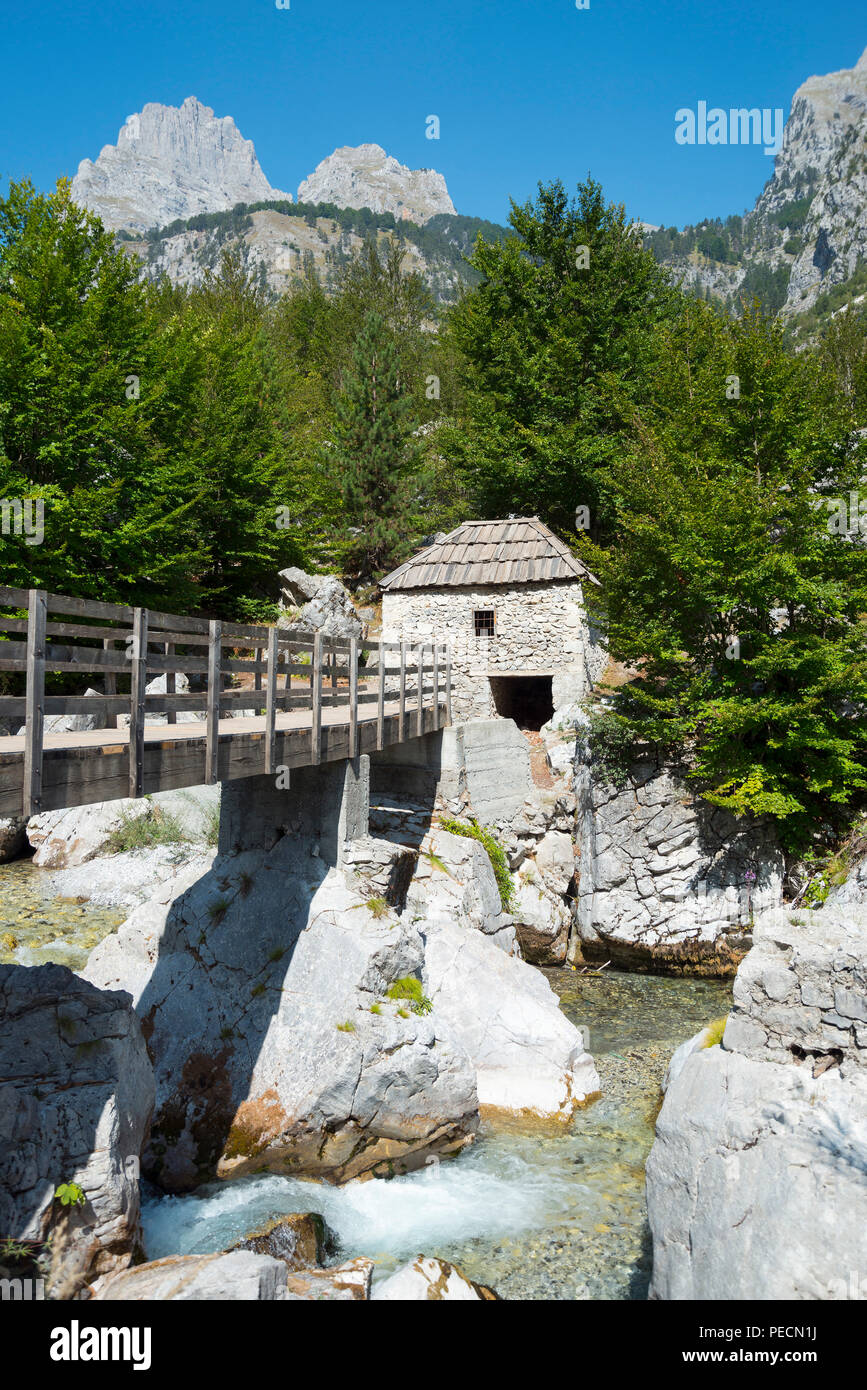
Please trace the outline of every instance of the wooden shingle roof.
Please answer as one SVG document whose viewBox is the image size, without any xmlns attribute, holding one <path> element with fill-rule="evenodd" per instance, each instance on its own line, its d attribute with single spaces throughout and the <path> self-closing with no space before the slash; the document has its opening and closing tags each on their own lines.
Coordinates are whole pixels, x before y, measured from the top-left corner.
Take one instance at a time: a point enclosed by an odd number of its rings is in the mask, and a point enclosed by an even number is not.
<svg viewBox="0 0 867 1390">
<path fill-rule="evenodd" d="M 596 582 L 588 570 L 556 536 L 537 517 L 466 522 L 413 557 L 380 581 L 380 587 L 386 591 L 465 586 L 510 585 L 582 579 Z"/>
</svg>

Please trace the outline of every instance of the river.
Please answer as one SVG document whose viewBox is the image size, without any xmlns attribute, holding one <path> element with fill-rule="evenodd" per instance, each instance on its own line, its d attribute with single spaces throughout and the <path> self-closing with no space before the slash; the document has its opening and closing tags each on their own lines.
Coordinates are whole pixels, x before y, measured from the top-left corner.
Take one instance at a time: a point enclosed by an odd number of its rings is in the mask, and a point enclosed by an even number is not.
<svg viewBox="0 0 867 1390">
<path fill-rule="evenodd" d="M 270 1175 L 214 1184 L 182 1197 L 162 1196 L 149 1189 L 142 1207 L 147 1258 L 221 1250 L 268 1219 L 288 1212 L 320 1211 L 338 1240 L 341 1259 L 364 1254 L 375 1259 L 377 1278 L 418 1253 L 443 1256 L 508 1299 L 645 1299 L 650 1267 L 644 1196 L 644 1164 L 649 1150 L 665 1067 L 676 1046 L 730 1007 L 731 983 L 612 973 L 588 977 L 566 968 L 544 970 L 568 1018 L 589 1028 L 589 1043 L 602 1081 L 603 1097 L 577 1112 L 568 1128 L 485 1123 L 476 1144 L 455 1158 L 404 1177 L 350 1183 L 342 1187 Z M 53 897 L 50 875 L 25 860 L 0 867 L 0 960 L 33 965 L 52 959 L 78 970 L 97 941 L 116 928 L 126 913 Z"/>
</svg>

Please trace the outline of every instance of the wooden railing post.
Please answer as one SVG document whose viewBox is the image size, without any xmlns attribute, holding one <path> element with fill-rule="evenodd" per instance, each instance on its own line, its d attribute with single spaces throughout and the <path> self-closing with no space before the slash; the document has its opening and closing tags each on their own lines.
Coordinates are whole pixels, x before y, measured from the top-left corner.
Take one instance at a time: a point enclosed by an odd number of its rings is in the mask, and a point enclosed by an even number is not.
<svg viewBox="0 0 867 1390">
<path fill-rule="evenodd" d="M 265 734 L 265 772 L 273 776 L 276 770 L 275 761 L 277 684 L 278 640 L 278 631 L 277 626 L 270 628 L 267 651 Z"/>
<path fill-rule="evenodd" d="M 22 810 L 24 817 L 36 814 L 41 810 L 44 725 L 44 698 L 47 604 L 45 590 L 30 589 L 28 599 L 28 615 L 26 661 L 25 739 Z"/>
<path fill-rule="evenodd" d="M 349 750 L 350 758 L 355 759 L 358 755 L 358 640 L 353 636 L 350 640 L 349 667 Z"/>
<path fill-rule="evenodd" d="M 208 673 L 205 783 L 211 785 L 218 781 L 218 761 L 222 650 L 222 624 L 218 621 L 212 620 L 209 625 Z"/>
<path fill-rule="evenodd" d="M 129 795 L 134 798 L 141 797 L 143 793 L 144 732 L 146 691 L 148 626 L 147 609 L 134 608 L 131 659 L 129 754 Z"/>
<path fill-rule="evenodd" d="M 323 641 L 321 631 L 314 634 L 313 645 L 313 655 L 311 676 L 312 692 L 311 755 L 313 765 L 319 765 L 321 761 L 322 692 L 322 653 Z"/>
<path fill-rule="evenodd" d="M 167 670 L 166 675 L 166 696 L 173 695 L 176 693 L 176 674 L 174 670 Z M 175 653 L 174 644 L 170 642 L 164 644 L 165 654 L 167 658 L 173 658 Z M 171 709 L 167 711 L 167 723 L 173 725 L 177 723 L 177 712 Z"/>
<path fill-rule="evenodd" d="M 433 662 L 433 686 L 434 708 L 434 728 L 438 730 L 440 726 L 439 709 L 440 705 L 439 696 L 439 649 L 435 640 L 432 646 Z"/>
<path fill-rule="evenodd" d="M 424 644 L 420 643 L 418 651 L 417 670 L 418 683 L 416 720 L 417 726 L 417 736 L 422 737 L 424 730 L 423 693 L 424 687 Z"/>
<path fill-rule="evenodd" d="M 406 641 L 401 639 L 400 646 L 399 704 L 399 742 L 404 741 L 406 736 L 406 723 L 405 719 L 406 711 Z"/>
<path fill-rule="evenodd" d="M 261 694 L 262 686 L 262 675 L 261 671 L 257 669 L 254 674 L 254 690 Z M 254 659 L 257 666 L 261 663 L 263 656 L 263 652 L 261 648 L 254 648 Z M 255 704 L 257 716 L 261 709 L 261 700 Z M 269 645 L 270 643 L 270 633 L 269 635 Z M 270 653 L 270 644 L 268 650 Z"/>
<path fill-rule="evenodd" d="M 382 750 L 384 746 L 384 732 L 385 674 L 386 651 L 384 642 L 380 640 L 379 649 L 379 680 L 377 696 L 377 725 L 376 744 L 377 750 Z"/>
<path fill-rule="evenodd" d="M 446 646 L 446 714 L 447 722 L 450 726 L 452 722 L 452 683 L 451 660 L 451 649 L 449 645 Z"/>
</svg>

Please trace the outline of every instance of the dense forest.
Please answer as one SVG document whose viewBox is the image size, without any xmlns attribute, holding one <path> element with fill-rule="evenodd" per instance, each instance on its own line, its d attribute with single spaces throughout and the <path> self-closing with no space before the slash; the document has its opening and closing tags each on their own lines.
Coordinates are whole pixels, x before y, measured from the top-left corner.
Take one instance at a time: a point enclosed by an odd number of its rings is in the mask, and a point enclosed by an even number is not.
<svg viewBox="0 0 867 1390">
<path fill-rule="evenodd" d="M 403 273 L 400 236 L 384 252 L 371 240 L 325 291 L 312 274 L 279 301 L 268 299 L 231 254 L 195 290 L 142 282 L 137 264 L 61 184 L 51 196 L 16 183 L 0 201 L 0 497 L 42 499 L 45 537 L 0 535 L 0 569 L 5 583 L 216 616 L 268 620 L 274 613 L 278 569 L 290 563 L 333 570 L 362 593 L 427 536 L 471 516 L 537 514 L 580 553 L 603 583 L 595 597 L 615 661 L 638 676 L 622 684 L 593 735 L 612 762 L 637 739 L 693 748 L 707 798 L 740 813 L 773 815 L 791 844 L 803 843 L 815 825 L 845 825 L 867 788 L 867 557 L 858 495 L 867 451 L 867 330 L 855 309 L 837 317 L 814 347 L 793 353 L 778 325 L 757 306 L 736 317 L 680 292 L 622 211 L 589 179 L 571 200 L 559 182 L 540 187 L 535 201 L 512 207 L 509 237 L 479 235 L 469 256 L 474 281 L 453 308 L 437 307 L 420 277 Z M 742 229 L 734 224 L 707 230 L 734 246 Z"/>
</svg>

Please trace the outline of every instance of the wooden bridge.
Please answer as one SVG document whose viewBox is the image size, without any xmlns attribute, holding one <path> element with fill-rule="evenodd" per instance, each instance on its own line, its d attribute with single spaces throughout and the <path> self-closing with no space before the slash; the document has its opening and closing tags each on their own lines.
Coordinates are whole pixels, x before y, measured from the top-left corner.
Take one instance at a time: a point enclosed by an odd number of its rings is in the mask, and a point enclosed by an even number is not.
<svg viewBox="0 0 867 1390">
<path fill-rule="evenodd" d="M 0 815 L 29 815 L 48 810 L 263 774 L 353 757 L 436 730 L 451 721 L 451 670 L 448 649 L 438 644 L 387 643 L 325 637 L 300 629 L 224 623 L 30 590 L 0 589 L 0 655 L 0 709 L 1 720 L 24 723 L 23 733 L 0 736 Z M 52 732 L 44 726 L 48 715 L 95 715 L 100 726 L 88 732 Z M 72 676 L 101 679 L 102 691 L 90 695 L 51 693 Z M 150 676 L 165 675 L 164 693 L 146 691 Z M 177 672 L 190 676 L 190 691 L 177 691 Z M 234 710 L 256 713 L 233 718 Z"/>
</svg>

